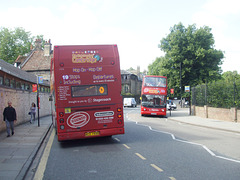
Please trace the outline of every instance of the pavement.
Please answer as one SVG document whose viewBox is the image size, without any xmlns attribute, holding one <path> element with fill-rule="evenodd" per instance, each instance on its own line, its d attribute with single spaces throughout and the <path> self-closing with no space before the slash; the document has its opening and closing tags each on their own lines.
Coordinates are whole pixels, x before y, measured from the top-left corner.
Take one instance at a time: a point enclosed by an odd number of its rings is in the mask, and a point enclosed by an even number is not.
<svg viewBox="0 0 240 180">
<path fill-rule="evenodd" d="M 196 116 L 189 115 L 189 109 L 187 108 L 179 108 L 176 110 L 171 111 L 171 116 L 169 111 L 168 110 L 167 116 L 169 120 L 177 121 L 182 123 L 209 128 L 214 129 L 226 131 L 236 133 L 240 133 L 240 119 L 239 122 L 234 122 L 218 120 L 215 119 L 203 118 Z"/>
<path fill-rule="evenodd" d="M 25 179 L 26 174 L 36 155 L 44 139 L 51 127 L 52 121 L 52 116 L 47 116 L 40 119 L 40 125 L 38 128 L 38 122 L 37 118 L 33 124 L 29 122 L 16 126 L 15 127 L 15 133 L 13 136 L 7 137 L 7 133 L 5 131 L 0 133 L 0 180 L 20 180 Z"/>
<path fill-rule="evenodd" d="M 15 127 L 15 133 L 12 137 L 7 137 L 7 132 L 0 132 L 0 180 L 18 180 L 25 179 L 26 172 L 27 172 L 38 151 L 38 150 L 51 127 L 52 121 L 51 115 L 46 117 L 40 118 L 40 127 L 38 127 L 38 123 L 36 120 L 33 124 L 27 123 L 23 124 Z M 184 108 L 182 109 L 178 109 L 175 111 L 171 111 L 171 117 L 169 111 L 167 115 L 169 120 L 178 121 L 178 122 L 190 124 L 203 127 L 217 129 L 230 132 L 240 133 L 240 123 L 230 122 L 212 119 L 202 118 L 194 116 L 189 116 L 188 109 Z"/>
</svg>

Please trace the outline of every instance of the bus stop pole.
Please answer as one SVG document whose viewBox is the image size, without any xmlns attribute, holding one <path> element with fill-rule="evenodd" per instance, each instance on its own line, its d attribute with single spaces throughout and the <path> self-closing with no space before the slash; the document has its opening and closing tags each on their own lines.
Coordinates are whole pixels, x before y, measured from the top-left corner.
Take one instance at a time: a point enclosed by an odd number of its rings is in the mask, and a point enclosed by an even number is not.
<svg viewBox="0 0 240 180">
<path fill-rule="evenodd" d="M 40 104 L 39 99 L 39 81 L 38 83 L 39 79 L 38 81 L 39 77 L 37 77 L 37 104 L 38 118 L 38 127 L 40 127 L 40 123 L 39 112 L 40 107 L 39 106 L 39 102 Z"/>
</svg>

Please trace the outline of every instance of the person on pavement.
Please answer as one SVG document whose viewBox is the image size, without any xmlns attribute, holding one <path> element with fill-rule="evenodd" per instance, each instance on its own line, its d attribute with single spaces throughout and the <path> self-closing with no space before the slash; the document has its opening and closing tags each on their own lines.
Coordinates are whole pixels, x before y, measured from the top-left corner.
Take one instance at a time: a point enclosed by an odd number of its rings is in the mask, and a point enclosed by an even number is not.
<svg viewBox="0 0 240 180">
<path fill-rule="evenodd" d="M 3 120 L 5 121 L 7 130 L 7 137 L 10 137 L 10 128 L 13 136 L 14 134 L 14 121 L 16 121 L 17 120 L 16 115 L 16 111 L 12 106 L 12 102 L 10 101 L 8 101 L 8 107 L 5 108 L 3 112 Z"/>
<path fill-rule="evenodd" d="M 35 103 L 32 103 L 31 108 L 30 106 L 30 111 L 31 117 L 30 122 L 31 124 L 34 120 L 35 121 L 36 110 L 36 106 Z"/>
</svg>

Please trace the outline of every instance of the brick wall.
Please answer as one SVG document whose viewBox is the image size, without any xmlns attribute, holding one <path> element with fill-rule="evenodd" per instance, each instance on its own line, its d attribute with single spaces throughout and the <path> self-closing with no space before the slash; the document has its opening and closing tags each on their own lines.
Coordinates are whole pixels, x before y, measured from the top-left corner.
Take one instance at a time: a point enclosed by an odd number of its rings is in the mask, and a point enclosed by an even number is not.
<svg viewBox="0 0 240 180">
<path fill-rule="evenodd" d="M 12 106 L 16 109 L 17 117 L 17 124 L 21 124 L 26 122 L 30 120 L 30 115 L 28 115 L 29 110 L 32 102 L 36 104 L 36 99 L 37 93 L 35 93 L 27 91 L 18 90 L 3 88 L 0 87 L 0 132 L 4 131 L 6 128 L 5 122 L 3 120 L 3 111 L 6 106 L 8 101 L 12 101 Z M 51 113 L 51 105 L 49 101 L 48 102 L 49 97 L 49 93 L 39 93 L 40 101 L 40 117 L 43 116 L 50 115 Z"/>
<path fill-rule="evenodd" d="M 227 121 L 232 121 L 231 117 L 231 113 L 230 109 L 218 108 L 208 107 L 208 118 L 213 119 L 215 119 Z"/>
<path fill-rule="evenodd" d="M 220 120 L 234 122 L 240 122 L 240 110 L 238 110 L 235 108 L 228 109 L 222 108 L 216 108 L 204 106 L 205 107 L 192 106 L 192 111 L 194 116 L 195 115 L 203 118 L 207 118 Z"/>
<path fill-rule="evenodd" d="M 195 114 L 194 115 L 204 118 L 206 118 L 206 114 L 204 108 L 205 107 L 201 107 L 195 106 L 195 111 L 194 109 Z"/>
</svg>

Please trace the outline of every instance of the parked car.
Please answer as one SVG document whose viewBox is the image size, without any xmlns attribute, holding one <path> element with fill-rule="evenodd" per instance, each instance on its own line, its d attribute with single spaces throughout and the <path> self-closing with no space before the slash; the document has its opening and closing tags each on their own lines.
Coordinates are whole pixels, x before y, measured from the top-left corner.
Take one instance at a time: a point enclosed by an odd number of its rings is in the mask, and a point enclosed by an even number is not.
<svg viewBox="0 0 240 180">
<path fill-rule="evenodd" d="M 177 108 L 176 104 L 171 101 L 168 100 L 167 103 L 167 110 L 173 110 L 177 109 Z"/>
<path fill-rule="evenodd" d="M 136 107 L 137 105 L 137 104 L 134 98 L 124 98 L 124 101 L 123 106 L 126 107 Z"/>
<path fill-rule="evenodd" d="M 185 101 L 184 106 L 184 107 L 188 108 L 189 106 L 189 101 Z"/>
</svg>

